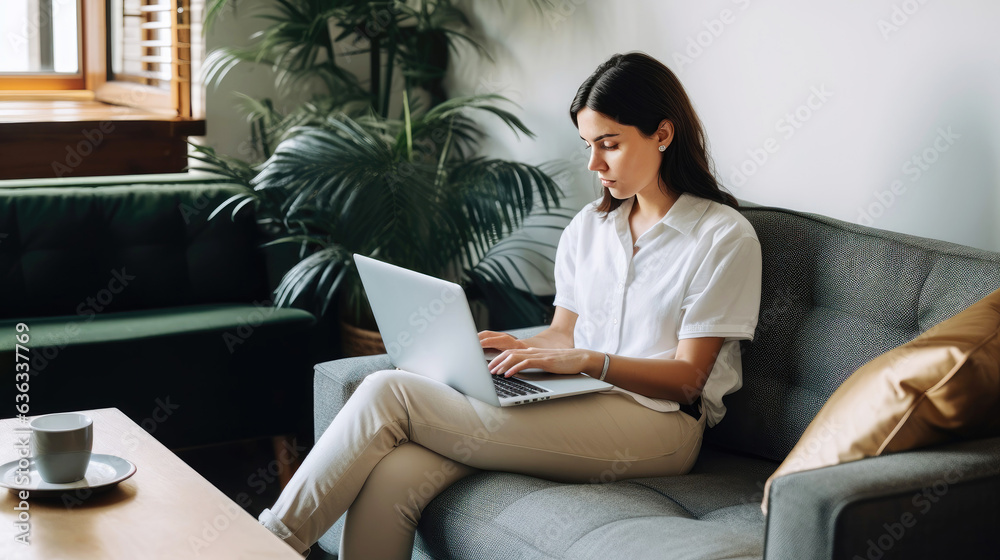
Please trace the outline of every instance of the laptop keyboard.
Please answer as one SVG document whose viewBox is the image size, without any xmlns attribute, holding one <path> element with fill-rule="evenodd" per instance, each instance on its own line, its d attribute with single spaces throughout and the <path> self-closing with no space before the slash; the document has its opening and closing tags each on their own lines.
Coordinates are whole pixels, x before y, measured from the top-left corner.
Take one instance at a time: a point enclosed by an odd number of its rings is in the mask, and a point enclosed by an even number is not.
<svg viewBox="0 0 1000 560">
<path fill-rule="evenodd" d="M 498 396 L 503 397 L 512 397 L 551 392 L 548 390 L 532 385 L 514 377 L 505 377 L 501 375 L 491 375 Z"/>
</svg>

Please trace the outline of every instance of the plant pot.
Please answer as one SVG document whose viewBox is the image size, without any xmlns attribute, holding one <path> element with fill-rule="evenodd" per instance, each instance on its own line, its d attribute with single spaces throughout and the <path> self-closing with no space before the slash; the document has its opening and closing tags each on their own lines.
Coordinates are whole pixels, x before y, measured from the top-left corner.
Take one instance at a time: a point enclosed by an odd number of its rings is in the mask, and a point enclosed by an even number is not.
<svg viewBox="0 0 1000 560">
<path fill-rule="evenodd" d="M 385 354 L 386 350 L 379 332 L 371 330 L 360 328 L 341 320 L 340 323 L 341 347 L 345 357 L 352 357 Z"/>
</svg>

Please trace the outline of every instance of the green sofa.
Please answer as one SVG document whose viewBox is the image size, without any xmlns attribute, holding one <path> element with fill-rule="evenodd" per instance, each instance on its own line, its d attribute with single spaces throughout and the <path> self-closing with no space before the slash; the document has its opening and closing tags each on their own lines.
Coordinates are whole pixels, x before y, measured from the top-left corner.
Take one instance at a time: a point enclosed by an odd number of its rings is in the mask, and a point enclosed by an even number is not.
<svg viewBox="0 0 1000 560">
<path fill-rule="evenodd" d="M 309 434 L 311 425 L 309 330 L 316 320 L 308 311 L 273 307 L 268 272 L 256 222 L 248 211 L 232 221 L 228 216 L 207 220 L 214 207 L 237 191 L 235 186 L 209 182 L 141 183 L 107 177 L 72 182 L 40 181 L 0 185 L 0 369 L 14 381 L 17 324 L 27 325 L 30 386 L 16 388 L 12 382 L 2 384 L 0 417 L 16 416 L 15 402 L 28 403 L 31 414 L 115 406 L 170 448 L 176 448 L 279 433 Z M 28 397 L 16 396 L 25 388 Z"/>
</svg>

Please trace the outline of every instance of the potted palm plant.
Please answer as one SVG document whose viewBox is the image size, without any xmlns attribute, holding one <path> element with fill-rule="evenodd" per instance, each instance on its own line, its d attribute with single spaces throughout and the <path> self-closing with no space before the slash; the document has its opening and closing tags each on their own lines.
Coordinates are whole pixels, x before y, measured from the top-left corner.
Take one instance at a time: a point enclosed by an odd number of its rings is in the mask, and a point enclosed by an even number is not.
<svg viewBox="0 0 1000 560">
<path fill-rule="evenodd" d="M 334 0 L 274 0 L 280 4 L 271 24 L 251 48 L 214 51 L 206 62 L 210 78 L 216 82 L 239 61 L 263 61 L 275 67 L 279 88 L 310 83 L 319 88 L 311 100 L 283 115 L 267 100 L 246 99 L 253 135 L 264 161 L 256 164 L 223 157 L 201 146 L 195 156 L 217 173 L 226 174 L 247 188 L 214 211 L 234 214 L 253 204 L 261 221 L 274 235 L 273 243 L 298 243 L 300 260 L 285 274 L 275 293 L 278 306 L 304 302 L 322 315 L 335 305 L 340 311 L 346 351 L 351 354 L 352 339 L 372 338 L 357 329 L 374 329 L 374 324 L 351 254 L 364 254 L 411 269 L 456 281 L 523 316 L 525 324 L 538 324 L 547 308 L 523 290 L 528 284 L 522 272 L 526 267 L 537 267 L 538 257 L 551 261 L 554 244 L 533 239 L 532 235 L 508 238 L 533 211 L 569 221 L 571 213 L 559 209 L 559 189 L 549 173 L 536 166 L 477 155 L 482 132 L 473 115 L 479 113 L 501 121 L 517 134 L 532 135 L 516 115 L 504 108 L 505 98 L 491 95 L 446 99 L 440 81 L 446 69 L 449 47 L 456 41 L 475 43 L 459 29 L 465 18 L 448 0 L 427 0 L 414 7 L 404 3 Z M 371 77 L 368 88 L 337 63 L 338 55 L 368 54 Z M 398 91 L 399 115 L 390 117 L 391 96 Z M 227 0 L 215 0 L 208 14 L 217 13 Z M 423 93 L 424 102 L 413 102 L 413 93 Z M 560 229 L 552 224 L 528 227 Z M 401 88 L 392 85 L 401 76 Z"/>
</svg>

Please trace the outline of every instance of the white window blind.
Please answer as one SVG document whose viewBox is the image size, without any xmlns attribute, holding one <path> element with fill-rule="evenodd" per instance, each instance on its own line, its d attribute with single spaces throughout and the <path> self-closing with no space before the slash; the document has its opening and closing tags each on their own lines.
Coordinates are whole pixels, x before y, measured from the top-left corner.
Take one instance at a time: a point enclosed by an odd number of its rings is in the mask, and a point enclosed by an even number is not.
<svg viewBox="0 0 1000 560">
<path fill-rule="evenodd" d="M 173 105 L 180 117 L 192 117 L 192 19 L 193 10 L 200 13 L 204 0 L 110 0 L 111 25 L 114 31 L 121 30 L 118 38 L 112 37 L 112 80 L 132 82 L 168 91 Z M 200 33 L 200 26 L 194 26 L 196 32 Z"/>
</svg>

